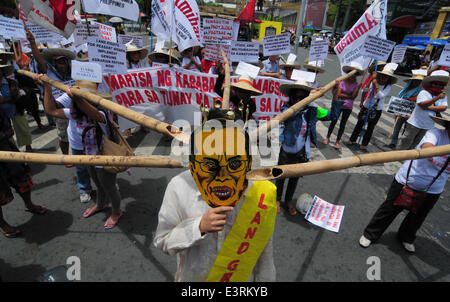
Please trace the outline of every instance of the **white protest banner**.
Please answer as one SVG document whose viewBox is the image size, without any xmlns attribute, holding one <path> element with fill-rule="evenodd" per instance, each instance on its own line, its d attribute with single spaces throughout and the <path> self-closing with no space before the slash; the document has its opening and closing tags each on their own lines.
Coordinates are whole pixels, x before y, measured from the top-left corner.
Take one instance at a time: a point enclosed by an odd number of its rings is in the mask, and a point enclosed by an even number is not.
<svg viewBox="0 0 450 302">
<path fill-rule="evenodd" d="M 85 80 L 100 83 L 102 82 L 102 70 L 101 66 L 97 63 L 89 62 L 82 62 L 74 60 L 72 62 L 71 75 L 72 79 L 77 80 Z"/>
<path fill-rule="evenodd" d="M 131 41 L 132 41 L 133 45 L 134 43 L 138 48 L 142 48 L 143 46 L 143 39 L 142 37 L 127 35 L 118 34 L 120 35 L 117 35 L 117 42 L 120 44 L 126 44 Z"/>
<path fill-rule="evenodd" d="M 239 33 L 240 26 L 240 22 L 234 22 L 233 25 L 233 30 L 232 39 L 233 41 L 237 41 Z"/>
<path fill-rule="evenodd" d="M 110 26 L 100 23 L 93 21 L 91 21 L 91 27 L 95 27 L 94 28 L 98 27 L 100 31 L 100 37 L 104 40 L 113 42 L 117 42 L 116 31 L 114 27 Z"/>
<path fill-rule="evenodd" d="M 1 36 L 7 39 L 12 39 L 16 40 L 23 39 L 21 38 L 26 39 L 26 33 L 23 24 L 24 23 L 20 20 L 9 18 L 4 17 L 0 15 L 0 36 Z"/>
<path fill-rule="evenodd" d="M 444 49 L 442 50 L 440 58 L 438 62 L 438 65 L 449 67 L 450 67 L 450 43 L 447 43 L 444 47 Z"/>
<path fill-rule="evenodd" d="M 64 37 L 41 26 L 33 23 L 31 22 L 27 22 L 26 24 L 28 28 L 33 35 L 37 43 L 52 43 L 57 44 L 65 39 Z"/>
<path fill-rule="evenodd" d="M 407 48 L 407 46 L 398 46 L 394 47 L 394 50 L 392 54 L 391 61 L 393 63 L 400 63 L 403 61 Z"/>
<path fill-rule="evenodd" d="M 100 27 L 96 26 L 89 25 L 89 29 L 87 25 L 80 22 L 78 23 L 77 23 L 76 27 L 73 33 L 74 42 L 75 46 L 78 46 L 86 43 L 88 39 L 88 37 L 99 37 L 100 35 Z"/>
<path fill-rule="evenodd" d="M 316 73 L 312 72 L 309 72 L 297 69 L 294 69 L 292 73 L 291 78 L 293 80 L 302 80 L 310 83 L 314 83 L 316 78 Z"/>
<path fill-rule="evenodd" d="M 221 50 L 223 50 L 229 61 L 230 60 L 231 48 L 231 46 L 229 45 L 208 44 L 205 44 L 205 57 L 207 60 L 216 61 L 218 60 L 223 61 Z"/>
<path fill-rule="evenodd" d="M 80 11 L 80 0 L 68 0 L 64 1 L 62 0 L 58 1 L 54 0 L 49 1 L 47 0 L 21 0 L 20 3 L 23 11 L 29 21 L 42 26 L 67 38 L 72 34 L 76 26 L 77 22 L 75 13 Z"/>
<path fill-rule="evenodd" d="M 365 41 L 361 50 L 361 55 L 372 58 L 372 59 L 387 62 L 388 59 L 396 43 L 393 41 L 383 39 L 370 35 L 366 37 Z"/>
<path fill-rule="evenodd" d="M 308 60 L 309 62 L 316 61 L 322 61 L 326 59 L 328 54 L 329 42 L 326 38 L 325 40 L 315 40 L 311 42 L 310 50 Z"/>
<path fill-rule="evenodd" d="M 265 56 L 278 55 L 290 53 L 290 38 L 291 34 L 290 33 L 286 33 L 284 34 L 272 36 L 267 36 L 263 38 L 263 55 Z"/>
<path fill-rule="evenodd" d="M 121 44 L 103 40 L 96 37 L 89 37 L 87 42 L 88 46 L 89 60 L 90 62 L 97 63 L 101 65 L 103 74 L 123 74 L 127 72 L 126 57 L 126 46 Z"/>
<path fill-rule="evenodd" d="M 181 52 L 188 48 L 201 45 L 200 18 L 200 14 L 196 0 L 154 0 L 152 3 L 152 30 L 156 36 L 164 40 L 169 41 L 171 37 L 174 43 L 178 45 L 178 50 Z"/>
<path fill-rule="evenodd" d="M 204 44 L 213 44 L 226 45 L 230 45 L 232 40 L 233 28 L 233 20 L 222 19 L 210 18 L 205 18 L 203 21 L 203 40 Z"/>
<path fill-rule="evenodd" d="M 258 76 L 260 69 L 261 68 L 241 61 L 237 66 L 236 71 L 235 69 L 235 74 L 242 75 L 247 75 L 254 79 L 255 78 Z"/>
<path fill-rule="evenodd" d="M 411 115 L 416 105 L 416 103 L 415 102 L 393 96 L 392 95 L 386 108 L 386 112 L 405 117 Z"/>
<path fill-rule="evenodd" d="M 371 58 L 361 56 L 360 51 L 367 36 L 372 35 L 386 40 L 386 26 L 387 4 L 387 0 L 375 0 L 359 19 L 334 48 L 335 52 L 339 59 L 341 66 L 342 67 L 349 64 L 353 61 L 357 61 L 365 70 L 367 68 L 370 62 Z"/>
<path fill-rule="evenodd" d="M 257 42 L 235 41 L 231 41 L 230 60 L 235 62 L 244 61 L 242 62 L 257 63 L 259 60 L 259 43 Z"/>
<path fill-rule="evenodd" d="M 100 14 L 113 16 L 117 16 L 134 21 L 138 21 L 139 15 L 139 7 L 135 0 L 82 0 L 83 6 L 85 12 L 95 14 Z"/>
<path fill-rule="evenodd" d="M 313 202 L 306 215 L 305 214 L 305 219 L 311 223 L 320 227 L 334 232 L 338 232 L 341 224 L 344 210 L 346 206 L 339 206 L 331 204 L 327 202 L 316 196 L 315 195 Z"/>
</svg>

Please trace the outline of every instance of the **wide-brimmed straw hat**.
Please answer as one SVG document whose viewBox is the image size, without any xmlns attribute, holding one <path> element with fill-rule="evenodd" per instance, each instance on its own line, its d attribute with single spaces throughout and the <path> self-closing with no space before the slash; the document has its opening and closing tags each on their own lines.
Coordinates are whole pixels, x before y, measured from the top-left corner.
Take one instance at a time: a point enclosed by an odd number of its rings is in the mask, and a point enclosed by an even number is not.
<svg viewBox="0 0 450 302">
<path fill-rule="evenodd" d="M 291 57 L 291 60 L 288 56 L 288 60 L 286 60 L 286 63 L 282 64 L 280 64 L 280 68 L 283 69 L 287 67 L 290 67 L 296 69 L 300 69 L 301 67 L 301 65 L 299 64 L 295 64 L 295 62 L 296 56 L 293 61 Z"/>
<path fill-rule="evenodd" d="M 423 79 L 423 85 L 426 85 L 434 81 L 439 82 L 448 83 L 449 79 L 449 74 L 447 71 L 443 70 L 436 70 L 431 73 L 431 75 L 427 76 Z"/>
<path fill-rule="evenodd" d="M 255 96 L 262 95 L 263 93 L 259 90 L 253 87 L 253 80 L 250 76 L 246 75 L 241 75 L 238 80 L 238 82 L 231 84 L 231 86 L 251 92 L 251 94 Z"/>
<path fill-rule="evenodd" d="M 0 49 L 0 59 L 2 62 L 6 62 L 10 60 L 12 60 L 16 57 L 15 56 L 13 52 L 8 52 L 2 49 Z"/>
<path fill-rule="evenodd" d="M 310 91 L 313 89 L 314 89 L 309 83 L 303 80 L 297 80 L 297 81 L 293 83 L 285 84 L 280 85 L 279 89 L 281 93 L 282 93 L 285 95 L 289 95 L 289 92 L 294 89 L 300 89 L 308 91 Z"/>
<path fill-rule="evenodd" d="M 450 127 L 450 120 L 449 118 L 433 116 L 434 115 L 429 115 L 434 121 L 435 122 L 442 126 L 446 128 Z"/>
<path fill-rule="evenodd" d="M 66 57 L 70 60 L 74 60 L 76 56 L 75 53 L 67 49 L 63 48 L 50 48 L 48 49 L 43 51 L 42 54 L 43 59 L 48 62 L 51 62 L 53 58 L 62 56 Z"/>
<path fill-rule="evenodd" d="M 126 51 L 127 53 L 134 52 L 140 52 L 140 60 L 142 60 L 146 58 L 148 54 L 149 51 L 145 48 L 138 48 L 135 44 L 131 42 L 126 44 Z"/>
<path fill-rule="evenodd" d="M 171 58 L 172 63 L 174 63 L 180 65 L 179 55 L 177 50 L 173 49 L 174 48 L 171 49 L 164 47 L 162 49 L 156 50 L 149 55 L 148 57 L 153 61 L 154 61 L 156 56 L 159 55 L 164 55 L 168 58 L 171 57 L 172 59 Z"/>
<path fill-rule="evenodd" d="M 1 70 L 4 77 L 6 77 L 10 75 L 14 72 L 14 67 L 11 65 L 0 65 L 0 70 Z"/>
<path fill-rule="evenodd" d="M 382 71 L 377 71 L 378 74 L 381 74 L 387 76 L 391 78 L 391 84 L 395 84 L 397 82 L 397 78 L 394 74 L 395 69 L 397 68 L 398 64 L 393 63 L 389 63 L 385 65 Z"/>
<path fill-rule="evenodd" d="M 362 75 L 363 73 L 363 68 L 362 66 L 359 62 L 353 61 L 348 65 L 345 65 L 342 67 L 342 71 L 346 73 L 348 73 L 352 71 L 352 70 L 356 70 L 357 71 L 356 75 Z"/>
<path fill-rule="evenodd" d="M 314 70 L 320 73 L 324 73 L 325 71 L 324 67 L 323 69 L 324 63 L 323 61 L 315 61 L 309 62 L 308 58 L 305 59 L 305 64 L 302 66 L 306 69 Z"/>
<path fill-rule="evenodd" d="M 81 90 L 89 92 L 97 95 L 105 99 L 112 100 L 112 96 L 113 95 L 101 92 L 100 92 L 96 89 L 98 89 L 98 83 L 92 81 L 84 80 L 77 80 L 75 85 L 79 87 Z"/>
<path fill-rule="evenodd" d="M 417 70 L 412 70 L 412 76 L 409 78 L 404 79 L 405 83 L 406 82 L 413 80 L 418 80 L 422 81 L 427 75 L 427 70 L 423 69 L 415 69 Z"/>
</svg>

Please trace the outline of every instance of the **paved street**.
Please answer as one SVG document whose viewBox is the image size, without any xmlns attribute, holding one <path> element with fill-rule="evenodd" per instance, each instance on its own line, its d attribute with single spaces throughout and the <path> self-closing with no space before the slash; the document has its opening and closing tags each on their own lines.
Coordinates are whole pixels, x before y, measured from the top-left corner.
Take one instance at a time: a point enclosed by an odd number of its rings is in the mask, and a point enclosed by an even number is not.
<svg viewBox="0 0 450 302">
<path fill-rule="evenodd" d="M 33 164 L 32 169 L 35 184 L 32 194 L 33 202 L 47 206 L 49 212 L 42 216 L 33 216 L 23 210 L 24 204 L 17 195 L 14 201 L 3 208 L 4 216 L 10 224 L 19 226 L 25 236 L 11 240 L 0 235 L 0 276 L 5 281 L 33 281 L 42 273 L 59 265 L 66 264 L 67 257 L 76 256 L 81 259 L 81 281 L 173 281 L 176 268 L 176 258 L 165 254 L 153 246 L 152 242 L 157 223 L 157 217 L 167 183 L 184 169 L 155 169 L 133 168 L 130 175 L 122 172 L 117 179 L 122 197 L 122 209 L 125 213 L 117 227 L 107 231 L 102 227 L 110 212 L 101 213 L 87 219 L 82 217 L 83 211 L 93 203 L 81 204 L 76 186 L 75 169 L 62 166 L 48 166 Z M 295 196 L 305 193 L 318 196 L 332 204 L 346 205 L 339 234 L 313 226 L 299 215 L 293 218 L 284 212 L 278 216 L 274 234 L 274 254 L 278 281 L 367 281 L 368 257 L 375 256 L 381 260 L 381 281 L 450 281 L 450 192 L 448 184 L 439 201 L 429 215 L 418 235 L 415 255 L 409 255 L 396 240 L 395 235 L 404 213 L 400 215 L 389 228 L 379 242 L 366 249 L 360 248 L 358 241 L 364 228 L 377 208 L 383 202 L 387 189 L 401 164 L 397 162 L 304 177 L 299 182 Z M 170 156 L 169 142 L 155 132 L 145 133 L 138 131 L 129 140 L 137 155 Z M 339 152 L 330 145 L 326 146 L 321 143 L 325 137 L 330 122 L 317 122 L 318 148 L 312 150 L 313 160 L 328 159 L 351 156 L 361 152 L 345 147 Z M 56 130 L 46 131 L 38 129 L 30 116 L 33 138 L 33 148 L 42 153 L 59 153 Z M 394 123 L 394 116 L 384 112 L 375 130 L 368 152 L 389 151 L 384 146 Z M 340 75 L 337 57 L 330 54 L 325 65 L 327 73 L 318 75 L 321 86 Z M 359 96 L 341 141 L 347 140 L 356 122 L 359 100 Z M 320 107 L 329 108 L 331 103 L 329 93 L 317 102 Z M 399 81 L 392 87 L 391 95 L 396 95 L 405 84 L 399 76 Z M 308 54 L 306 49 L 299 48 L 298 61 L 303 63 Z M 331 139 L 333 144 L 339 126 L 337 124 Z M 274 164 L 264 161 L 259 164 Z"/>
</svg>

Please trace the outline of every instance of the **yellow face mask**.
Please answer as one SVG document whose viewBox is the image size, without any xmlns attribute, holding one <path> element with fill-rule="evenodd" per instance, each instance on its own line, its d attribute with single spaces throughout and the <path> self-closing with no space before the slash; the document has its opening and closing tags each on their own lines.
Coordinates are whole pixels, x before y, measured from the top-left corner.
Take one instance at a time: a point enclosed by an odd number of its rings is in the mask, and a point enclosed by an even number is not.
<svg viewBox="0 0 450 302">
<path fill-rule="evenodd" d="M 191 159 L 189 167 L 193 177 L 204 200 L 210 207 L 227 206 L 235 206 L 241 199 L 247 187 L 246 173 L 251 169 L 251 159 L 245 150 L 245 135 L 237 128 L 232 127 L 218 130 L 205 130 L 197 132 L 194 139 L 196 150 L 195 154 Z"/>
</svg>

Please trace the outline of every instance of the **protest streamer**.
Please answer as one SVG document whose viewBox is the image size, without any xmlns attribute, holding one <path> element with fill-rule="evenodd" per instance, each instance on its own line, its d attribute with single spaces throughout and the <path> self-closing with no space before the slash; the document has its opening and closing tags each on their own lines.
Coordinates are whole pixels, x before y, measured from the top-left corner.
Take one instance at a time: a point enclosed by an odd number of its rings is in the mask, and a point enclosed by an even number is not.
<svg viewBox="0 0 450 302">
<path fill-rule="evenodd" d="M 95 94 L 65 85 L 46 76 L 42 76 L 41 80 L 62 91 L 70 90 L 72 94 L 82 98 L 94 104 L 105 108 L 129 120 L 146 127 L 172 137 L 182 142 L 187 143 L 189 142 L 189 135 L 184 133 L 174 126 L 170 124 L 162 122 L 158 120 L 119 105 L 113 102 L 107 100 Z M 18 72 L 33 79 L 36 74 L 23 70 L 19 70 Z"/>
<path fill-rule="evenodd" d="M 75 165 L 100 166 L 115 166 L 138 167 L 169 168 L 183 168 L 182 164 L 167 158 L 154 157 L 120 156 L 96 155 L 74 155 L 52 154 L 38 153 L 18 152 L 0 151 L 0 161 L 5 162 L 17 162 L 38 163 L 56 165 L 66 165 L 70 164 Z"/>
<path fill-rule="evenodd" d="M 330 90 L 335 86 L 335 82 L 344 80 L 354 75 L 358 71 L 354 70 L 330 82 L 319 90 L 317 93 L 310 95 L 299 102 L 293 105 L 283 112 L 270 120 L 269 122 L 263 124 L 251 133 L 250 136 L 258 135 L 258 132 L 262 131 L 266 133 L 271 130 L 274 123 L 276 122 L 281 123 L 285 121 L 297 112 L 299 111 L 315 100 L 323 96 L 326 92 Z"/>
<path fill-rule="evenodd" d="M 412 160 L 432 157 L 446 155 L 450 153 L 450 145 L 445 145 L 443 146 L 432 147 L 421 149 L 403 150 L 356 155 L 349 157 L 296 164 L 276 166 L 272 167 L 253 170 L 247 174 L 247 179 L 256 181 L 277 179 L 297 177 L 336 171 L 350 168 L 398 161 Z"/>
</svg>

